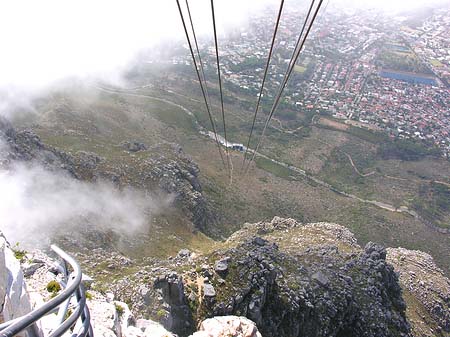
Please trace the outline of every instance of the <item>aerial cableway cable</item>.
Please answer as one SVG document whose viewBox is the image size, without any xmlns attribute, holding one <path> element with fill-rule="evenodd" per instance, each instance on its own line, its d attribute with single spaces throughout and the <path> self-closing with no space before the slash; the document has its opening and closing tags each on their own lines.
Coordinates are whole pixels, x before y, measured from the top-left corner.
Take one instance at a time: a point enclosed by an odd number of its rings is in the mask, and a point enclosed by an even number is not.
<svg viewBox="0 0 450 337">
<path fill-rule="evenodd" d="M 230 183 L 232 180 L 232 166 L 231 159 L 229 153 L 229 149 L 226 130 L 226 124 L 224 108 L 223 94 L 220 67 L 220 63 L 218 49 L 218 45 L 216 25 L 214 5 L 214 0 L 211 0 L 211 7 L 212 19 L 214 35 L 215 49 L 217 69 L 219 86 L 220 93 L 221 109 L 223 125 L 224 136 L 226 153 L 227 157 L 227 161 L 230 177 Z"/>
<path fill-rule="evenodd" d="M 220 143 L 218 138 L 216 129 L 214 121 L 208 103 L 205 91 L 197 64 L 192 46 L 187 28 L 185 22 L 183 12 L 181 8 L 179 0 L 176 0 L 180 16 L 183 26 L 188 44 L 196 72 L 200 85 L 200 86 L 206 107 L 207 111 L 211 124 L 220 156 L 222 160 L 224 167 L 226 166 L 222 153 Z"/>
<path fill-rule="evenodd" d="M 210 109 L 210 111 L 212 106 L 208 90 L 206 77 L 205 74 L 204 70 L 203 63 L 199 49 L 198 43 L 192 18 L 189 4 L 188 0 L 185 0 L 188 15 L 189 19 L 195 46 L 196 48 L 197 55 L 199 62 L 200 70 L 204 83 L 204 87 L 207 99 Z"/>
<path fill-rule="evenodd" d="M 288 78 L 291 72 L 291 70 L 295 67 L 297 51 L 299 55 L 303 45 L 303 41 L 307 40 L 303 34 L 308 23 L 312 10 L 314 6 L 315 0 L 312 0 L 303 24 L 301 31 L 299 35 L 291 57 L 283 79 L 281 83 L 277 94 L 269 114 L 266 120 L 263 130 L 256 147 L 253 151 L 252 157 L 249 161 L 245 170 L 245 174 L 247 172 L 251 163 L 254 159 L 258 151 L 261 144 L 267 128 L 272 117 L 277 107 L 283 91 L 287 83 Z M 312 20 L 311 25 L 312 27 Z"/>
<path fill-rule="evenodd" d="M 298 58 L 308 36 L 322 4 L 324 0 L 320 0 L 309 23 L 308 23 L 310 15 L 314 6 L 315 0 L 312 0 L 308 13 L 306 17 L 300 34 L 298 39 L 292 56 L 283 80 L 280 86 L 280 88 L 270 111 L 256 147 L 253 151 L 252 156 L 247 165 L 245 172 L 247 172 L 251 163 L 254 159 L 259 148 L 261 144 L 266 131 L 272 117 L 280 101 L 280 99 L 294 68 Z M 303 37 L 303 33 L 307 24 L 308 24 L 308 27 Z"/>
<path fill-rule="evenodd" d="M 246 148 L 243 159 L 241 170 L 244 168 L 245 163 L 252 136 L 256 120 L 257 115 L 259 108 L 266 80 L 271 59 L 278 29 L 281 16 L 283 10 L 284 0 L 281 0 L 280 6 L 273 34 L 270 48 L 265 68 L 262 82 L 255 109 L 251 128 Z"/>
</svg>

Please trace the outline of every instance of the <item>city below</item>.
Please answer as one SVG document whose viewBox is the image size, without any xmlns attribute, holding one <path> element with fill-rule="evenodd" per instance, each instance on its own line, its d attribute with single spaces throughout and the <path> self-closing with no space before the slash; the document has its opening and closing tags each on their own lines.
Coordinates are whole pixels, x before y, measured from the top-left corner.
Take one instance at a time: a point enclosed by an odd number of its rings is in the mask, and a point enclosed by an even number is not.
<svg viewBox="0 0 450 337">
<path fill-rule="evenodd" d="M 329 116 L 348 124 L 373 130 L 386 130 L 392 138 L 413 139 L 441 152 L 443 157 L 450 158 L 450 9 L 439 9 L 413 16 L 388 15 L 372 10 L 338 10 L 329 6 L 319 17 L 295 67 L 295 76 L 291 79 L 285 94 L 285 107 L 304 112 Z M 259 90 L 274 24 L 274 10 L 267 10 L 263 14 L 253 18 L 248 26 L 229 32 L 221 47 L 221 64 L 226 87 L 241 95 L 257 97 Z M 304 11 L 290 8 L 284 13 L 277 38 L 264 99 L 273 99 L 281 82 L 303 22 Z M 214 49 L 211 40 L 202 40 L 200 44 L 207 75 L 214 74 L 215 60 Z M 191 66 L 190 54 L 182 52 L 165 61 L 170 64 Z"/>
</svg>

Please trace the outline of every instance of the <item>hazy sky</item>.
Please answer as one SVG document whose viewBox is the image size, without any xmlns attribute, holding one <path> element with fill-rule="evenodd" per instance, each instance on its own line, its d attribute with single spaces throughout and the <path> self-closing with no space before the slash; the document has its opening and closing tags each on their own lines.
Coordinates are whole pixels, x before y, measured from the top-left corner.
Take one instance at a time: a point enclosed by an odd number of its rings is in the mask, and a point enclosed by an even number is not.
<svg viewBox="0 0 450 337">
<path fill-rule="evenodd" d="M 0 40 L 2 45 L 0 55 L 0 85 L 18 85 L 39 86 L 53 80 L 72 75 L 80 76 L 107 71 L 125 65 L 139 49 L 153 45 L 157 41 L 167 38 L 183 38 L 183 33 L 175 1 L 127 0 L 80 0 L 74 1 L 52 0 L 26 1 L 17 0 L 13 1 L 2 1 L 0 5 Z M 243 6 L 241 0 L 216 1 L 219 23 L 231 25 L 243 20 L 252 4 L 258 2 L 260 7 L 271 0 L 258 0 L 247 1 Z M 207 1 L 191 0 L 193 12 L 201 30 L 205 30 L 209 22 Z M 235 10 L 239 3 L 239 11 Z"/>
<path fill-rule="evenodd" d="M 0 89 L 9 88 L 11 92 L 24 89 L 40 88 L 59 79 L 69 76 L 81 76 L 105 74 L 126 65 L 136 52 L 144 47 L 149 47 L 159 40 L 167 38 L 184 38 L 179 19 L 175 0 L 28 0 L 0 1 Z M 278 4 L 279 0 L 215 0 L 219 31 L 223 31 L 228 26 L 237 25 L 248 18 L 250 12 L 264 7 L 268 4 Z M 209 0 L 189 0 L 200 31 L 211 31 Z M 423 0 L 352 0 L 353 6 L 369 5 L 387 8 L 411 8 L 427 2 Z M 346 3 L 350 0 L 330 0 L 330 8 L 339 5 L 339 1 Z M 287 5 L 299 0 L 286 0 Z"/>
</svg>

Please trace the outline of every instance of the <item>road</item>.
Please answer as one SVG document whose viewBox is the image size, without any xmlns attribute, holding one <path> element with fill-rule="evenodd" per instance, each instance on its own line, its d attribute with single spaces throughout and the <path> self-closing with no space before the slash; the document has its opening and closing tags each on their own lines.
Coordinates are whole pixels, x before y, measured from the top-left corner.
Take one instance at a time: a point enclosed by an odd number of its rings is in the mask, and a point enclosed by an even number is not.
<svg viewBox="0 0 450 337">
<path fill-rule="evenodd" d="M 317 184 L 343 196 L 356 200 L 363 203 L 372 205 L 382 209 L 387 210 L 392 212 L 403 213 L 410 215 L 416 218 L 420 216 L 414 211 L 405 206 L 396 207 L 386 202 L 361 198 L 353 194 L 336 189 L 335 187 L 297 167 L 275 159 L 268 156 L 260 152 L 256 152 L 256 156 L 263 158 L 288 169 L 312 181 Z M 133 93 L 126 90 L 101 87 L 97 85 L 93 85 L 97 89 L 109 93 L 127 96 L 145 98 L 160 101 L 178 108 L 193 118 L 200 134 L 208 137 L 215 141 L 215 137 L 213 133 L 202 127 L 196 118 L 194 113 L 182 105 L 166 99 L 149 95 Z M 222 145 L 226 145 L 224 139 L 220 136 L 217 136 Z M 253 153 L 255 150 L 250 149 L 247 151 Z M 244 145 L 244 151 L 247 149 Z M 232 143 L 229 139 L 228 143 Z"/>
</svg>

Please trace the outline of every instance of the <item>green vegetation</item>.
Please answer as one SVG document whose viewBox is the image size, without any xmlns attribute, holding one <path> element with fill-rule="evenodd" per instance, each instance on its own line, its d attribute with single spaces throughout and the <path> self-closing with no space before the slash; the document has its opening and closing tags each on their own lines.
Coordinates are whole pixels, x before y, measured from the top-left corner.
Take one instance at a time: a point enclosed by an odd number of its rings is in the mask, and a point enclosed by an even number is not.
<svg viewBox="0 0 450 337">
<path fill-rule="evenodd" d="M 307 68 L 301 65 L 295 65 L 294 70 L 295 72 L 300 73 L 300 74 L 305 72 L 307 69 Z"/>
<path fill-rule="evenodd" d="M 422 217 L 438 226 L 450 229 L 450 188 L 443 184 L 434 182 L 422 185 L 419 191 L 419 195 L 414 199 L 413 204 L 414 207 Z"/>
<path fill-rule="evenodd" d="M 442 67 L 444 66 L 439 60 L 435 59 L 431 59 L 430 62 L 433 66 L 438 67 Z"/>
<path fill-rule="evenodd" d="M 179 127 L 181 129 L 185 132 L 193 133 L 197 131 L 195 125 L 193 118 L 179 108 L 169 108 L 165 107 L 163 108 L 158 108 L 154 110 L 156 118 L 168 125 L 173 126 Z M 160 105 L 159 101 L 157 105 Z"/>
<path fill-rule="evenodd" d="M 119 304 L 115 303 L 115 305 L 114 303 L 115 309 L 119 317 L 123 317 L 122 316 L 125 312 L 125 308 Z"/>
<path fill-rule="evenodd" d="M 24 262 L 27 252 L 28 251 L 20 249 L 19 244 L 20 243 L 16 243 L 16 244 L 12 249 L 12 250 L 14 254 L 15 258 L 21 262 Z"/>
<path fill-rule="evenodd" d="M 53 280 L 49 282 L 46 287 L 46 290 L 53 295 L 55 295 L 61 290 L 61 286 L 60 283 L 55 280 Z"/>
<path fill-rule="evenodd" d="M 166 316 L 166 311 L 163 309 L 159 309 L 156 314 L 158 319 L 159 320 L 160 320 Z"/>
<path fill-rule="evenodd" d="M 352 126 L 346 131 L 350 134 L 365 141 L 378 145 L 389 141 L 389 137 L 384 133 L 361 128 Z"/>
<path fill-rule="evenodd" d="M 256 157 L 255 162 L 257 167 L 269 172 L 279 177 L 287 179 L 292 179 L 293 172 L 287 168 L 271 161 L 265 158 L 260 157 Z"/>
<path fill-rule="evenodd" d="M 378 154 L 383 160 L 392 159 L 397 159 L 407 161 L 417 161 L 429 156 L 440 157 L 440 150 L 437 148 L 420 141 L 411 139 L 391 139 L 384 133 L 351 126 L 346 132 L 372 144 L 379 146 Z"/>
<path fill-rule="evenodd" d="M 426 74 L 430 74 L 431 72 L 425 64 L 413 53 L 407 49 L 402 46 L 388 45 L 379 53 L 378 57 L 378 61 L 381 66 L 385 68 L 400 71 L 419 73 Z"/>
<path fill-rule="evenodd" d="M 73 313 L 73 310 L 69 308 L 66 313 L 65 318 L 66 321 Z"/>
<path fill-rule="evenodd" d="M 438 148 L 431 148 L 418 141 L 407 139 L 399 139 L 382 143 L 379 149 L 379 155 L 384 159 L 398 159 L 408 161 L 416 161 L 424 158 L 429 155 L 430 156 L 439 156 L 440 152 Z"/>
<path fill-rule="evenodd" d="M 264 61 L 256 57 L 247 57 L 244 61 L 236 65 L 233 65 L 231 69 L 232 69 L 233 72 L 241 72 L 246 70 L 250 70 L 252 71 L 256 68 L 260 67 L 261 69 L 264 65 Z"/>
<path fill-rule="evenodd" d="M 104 284 L 97 281 L 93 284 L 92 289 L 99 292 L 100 293 L 104 295 L 108 290 L 107 286 Z"/>
</svg>

